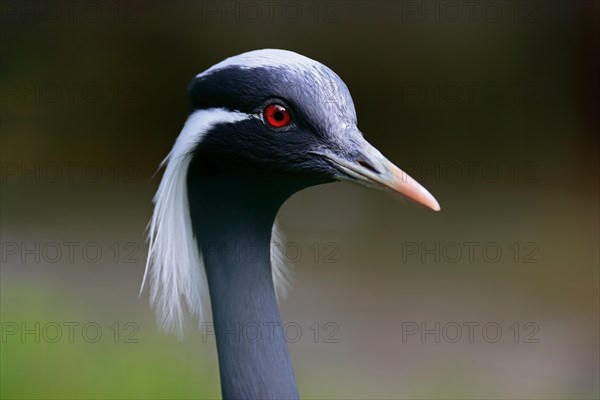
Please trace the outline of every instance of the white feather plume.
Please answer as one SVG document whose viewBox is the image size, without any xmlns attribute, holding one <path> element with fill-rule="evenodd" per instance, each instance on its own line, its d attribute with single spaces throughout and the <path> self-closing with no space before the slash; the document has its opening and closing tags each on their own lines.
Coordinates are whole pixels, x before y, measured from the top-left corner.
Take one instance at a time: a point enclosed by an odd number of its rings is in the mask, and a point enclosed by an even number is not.
<svg viewBox="0 0 600 400">
<path fill-rule="evenodd" d="M 189 116 L 171 151 L 161 164 L 165 169 L 161 182 L 153 200 L 155 207 L 149 226 L 149 251 L 141 291 L 148 281 L 150 294 L 150 303 L 156 313 L 159 326 L 167 333 L 174 333 L 181 338 L 184 332 L 186 316 L 185 309 L 201 323 L 206 321 L 210 308 L 209 291 L 203 262 L 192 230 L 187 191 L 187 174 L 194 147 L 215 124 L 235 122 L 252 117 L 243 113 L 214 108 L 196 111 Z M 271 243 L 273 277 L 279 298 L 284 295 L 288 286 L 290 273 L 284 261 L 281 250 L 277 251 Z M 273 228 L 273 240 L 283 246 L 281 234 L 277 222 Z"/>
</svg>

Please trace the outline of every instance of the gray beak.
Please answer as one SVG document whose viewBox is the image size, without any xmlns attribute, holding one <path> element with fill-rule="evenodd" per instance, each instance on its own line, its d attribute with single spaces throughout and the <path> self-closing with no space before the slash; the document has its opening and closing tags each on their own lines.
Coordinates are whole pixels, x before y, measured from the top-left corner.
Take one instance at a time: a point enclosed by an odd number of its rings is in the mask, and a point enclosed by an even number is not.
<svg viewBox="0 0 600 400">
<path fill-rule="evenodd" d="M 440 206 L 436 199 L 422 186 L 415 180 L 400 169 L 385 157 L 373 146 L 360 136 L 360 139 L 353 138 L 357 144 L 357 150 L 354 155 L 344 157 L 337 155 L 330 151 L 320 153 L 338 168 L 342 173 L 339 178 L 372 187 L 391 190 L 402 195 L 415 202 L 436 211 L 440 211 Z"/>
</svg>

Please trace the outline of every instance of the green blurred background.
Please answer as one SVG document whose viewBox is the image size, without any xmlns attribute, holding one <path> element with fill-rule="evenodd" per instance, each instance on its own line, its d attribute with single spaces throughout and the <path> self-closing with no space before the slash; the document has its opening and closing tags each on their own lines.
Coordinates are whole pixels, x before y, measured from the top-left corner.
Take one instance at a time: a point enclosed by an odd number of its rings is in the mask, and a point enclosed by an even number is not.
<svg viewBox="0 0 600 400">
<path fill-rule="evenodd" d="M 381 193 L 345 184 L 326 185 L 299 192 L 283 206 L 279 216 L 288 237 L 288 257 L 294 266 L 294 288 L 281 304 L 283 320 L 292 327 L 290 349 L 303 398 L 597 398 L 599 394 L 599 281 L 598 136 L 599 4 L 593 1 L 499 2 L 390 1 L 380 2 L 212 2 L 37 2 L 2 1 L 1 6 L 1 290 L 0 397 L 5 398 L 214 398 L 220 396 L 214 339 L 191 327 L 184 342 L 159 333 L 145 293 L 138 297 L 147 247 L 144 232 L 160 176 L 151 177 L 169 150 L 189 111 L 185 88 L 193 76 L 226 57 L 253 49 L 273 47 L 293 50 L 327 64 L 345 80 L 353 96 L 361 129 L 369 141 L 423 184 L 438 198 L 442 212 L 431 213 Z"/>
</svg>

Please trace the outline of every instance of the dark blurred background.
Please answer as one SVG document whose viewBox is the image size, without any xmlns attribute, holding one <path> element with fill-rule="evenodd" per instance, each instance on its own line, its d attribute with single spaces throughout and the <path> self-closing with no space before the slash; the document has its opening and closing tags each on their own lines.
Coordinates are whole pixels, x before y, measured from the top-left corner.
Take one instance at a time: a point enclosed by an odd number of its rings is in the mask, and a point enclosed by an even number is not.
<svg viewBox="0 0 600 400">
<path fill-rule="evenodd" d="M 403 203 L 383 193 L 344 184 L 325 185 L 300 192 L 284 205 L 279 215 L 287 236 L 286 256 L 294 267 L 294 287 L 281 306 L 301 394 L 305 398 L 599 398 L 599 279 L 598 140 L 599 2 L 590 1 L 502 1 L 498 2 L 392 1 L 264 2 L 168 1 L 45 2 L 1 1 L 1 296 L 1 398 L 212 398 L 220 396 L 214 338 L 191 327 L 184 342 L 159 333 L 145 293 L 138 297 L 147 248 L 144 232 L 160 176 L 151 177 L 171 147 L 190 110 L 185 89 L 193 76 L 228 56 L 259 48 L 281 48 L 295 51 L 326 64 L 342 77 L 353 95 L 361 129 L 369 141 L 431 191 L 443 207 L 439 214 Z"/>
</svg>

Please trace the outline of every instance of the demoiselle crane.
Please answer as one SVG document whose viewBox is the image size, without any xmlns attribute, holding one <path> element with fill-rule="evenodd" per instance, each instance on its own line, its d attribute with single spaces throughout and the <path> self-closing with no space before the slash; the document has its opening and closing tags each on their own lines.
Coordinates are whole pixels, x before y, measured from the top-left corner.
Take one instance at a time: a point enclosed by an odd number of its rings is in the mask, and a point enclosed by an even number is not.
<svg viewBox="0 0 600 400">
<path fill-rule="evenodd" d="M 211 305 L 218 355 L 223 398 L 274 399 L 298 398 L 298 392 L 285 338 L 281 328 L 281 321 L 275 291 L 282 274 L 280 267 L 271 263 L 271 243 L 275 218 L 280 207 L 292 194 L 311 186 L 336 181 L 349 181 L 372 187 L 390 190 L 437 211 L 441 207 L 432 195 L 367 142 L 358 128 L 353 101 L 345 84 L 332 70 L 318 62 L 290 51 L 266 49 L 248 52 L 226 59 L 196 76 L 188 87 L 193 110 L 163 164 L 165 171 L 154 199 L 155 207 L 149 227 L 149 252 L 144 281 L 149 283 L 151 304 L 155 308 L 160 325 L 167 331 L 182 334 L 186 310 L 204 321 L 207 305 Z M 231 331 L 250 325 L 256 328 L 261 340 L 247 340 Z M 251 260 L 235 252 L 250 247 L 257 250 Z"/>
</svg>

